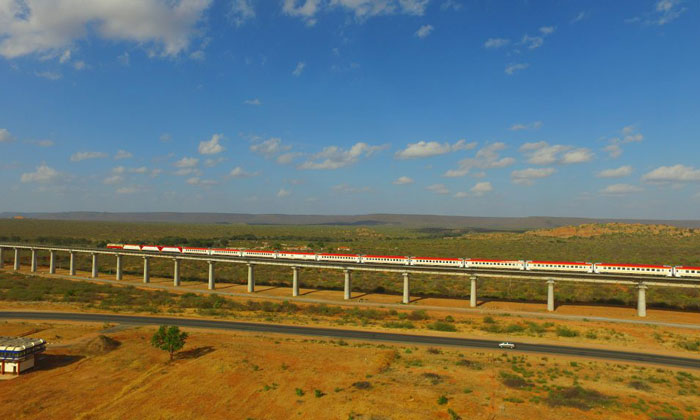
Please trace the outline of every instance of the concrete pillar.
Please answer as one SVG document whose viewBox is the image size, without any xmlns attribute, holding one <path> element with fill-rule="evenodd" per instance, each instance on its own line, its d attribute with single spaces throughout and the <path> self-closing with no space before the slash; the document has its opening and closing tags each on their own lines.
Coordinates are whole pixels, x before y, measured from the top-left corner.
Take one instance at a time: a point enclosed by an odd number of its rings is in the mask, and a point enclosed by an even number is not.
<svg viewBox="0 0 700 420">
<path fill-rule="evenodd" d="M 551 280 L 547 280 L 548 291 L 547 292 L 547 311 L 552 312 L 555 310 L 554 301 L 554 284 L 555 284 L 554 280 L 549 279 Z"/>
<path fill-rule="evenodd" d="M 37 251 L 36 249 L 32 249 L 31 252 L 31 272 L 37 272 Z"/>
<path fill-rule="evenodd" d="M 70 251 L 69 268 L 69 274 L 70 276 L 74 276 L 76 275 L 75 258 L 75 253 L 72 251 Z"/>
<path fill-rule="evenodd" d="M 639 317 L 646 317 L 646 292 L 647 286 L 643 283 L 641 283 L 637 286 L 638 290 L 638 307 L 637 309 Z"/>
<path fill-rule="evenodd" d="M 208 261 L 208 289 L 210 290 L 214 290 L 215 288 L 214 268 L 214 264 L 216 264 L 212 261 Z"/>
<path fill-rule="evenodd" d="M 254 291 L 255 286 L 254 269 L 254 265 L 252 264 L 248 264 L 248 278 L 247 289 L 248 293 L 253 293 Z"/>
<path fill-rule="evenodd" d="M 148 257 L 144 257 L 144 262 L 143 279 L 143 283 L 150 283 L 150 258 Z"/>
<path fill-rule="evenodd" d="M 55 274 L 56 272 L 56 251 L 52 250 L 50 250 L 50 262 L 49 273 L 51 274 Z"/>
<path fill-rule="evenodd" d="M 123 278 L 122 254 L 116 254 L 116 271 L 115 276 L 116 280 L 122 280 Z"/>
<path fill-rule="evenodd" d="M 402 303 L 405 304 L 409 304 L 410 302 L 409 280 L 409 273 L 404 271 L 403 276 L 403 296 Z"/>
<path fill-rule="evenodd" d="M 0 247 L 0 269 L 4 268 L 4 248 Z"/>
<path fill-rule="evenodd" d="M 293 296 L 295 297 L 299 296 L 298 272 L 298 267 L 292 267 L 293 273 L 293 281 L 292 288 Z"/>
<path fill-rule="evenodd" d="M 14 270 L 17 271 L 20 269 L 20 257 L 19 250 L 20 249 L 16 248 L 14 250 Z"/>
<path fill-rule="evenodd" d="M 470 279 L 471 283 L 470 292 L 470 307 L 474 308 L 475 307 L 477 306 L 477 277 L 475 276 L 471 276 Z"/>
<path fill-rule="evenodd" d="M 176 286 L 180 286 L 180 260 L 178 259 L 174 259 L 173 285 Z"/>
<path fill-rule="evenodd" d="M 98 254 L 92 254 L 92 268 L 91 277 L 93 278 L 97 278 L 98 276 Z"/>
<path fill-rule="evenodd" d="M 350 300 L 351 298 L 351 271 L 346 269 L 347 270 L 344 270 L 345 279 L 344 284 L 344 299 L 346 300 Z"/>
</svg>

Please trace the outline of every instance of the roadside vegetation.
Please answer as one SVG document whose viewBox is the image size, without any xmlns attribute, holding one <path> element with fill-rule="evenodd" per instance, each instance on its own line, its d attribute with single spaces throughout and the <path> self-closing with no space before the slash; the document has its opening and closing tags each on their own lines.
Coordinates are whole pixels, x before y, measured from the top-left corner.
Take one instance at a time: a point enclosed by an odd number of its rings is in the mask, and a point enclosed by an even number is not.
<svg viewBox="0 0 700 420">
<path fill-rule="evenodd" d="M 268 226 L 155 223 L 125 223 L 25 220 L 0 220 L 0 242 L 14 242 L 103 247 L 109 242 L 274 249 L 306 249 L 319 252 L 336 251 L 341 248 L 343 252 L 466 257 L 642 263 L 679 265 L 700 265 L 700 230 L 686 229 L 662 226 L 622 225 L 591 225 L 524 232 L 480 232 L 470 229 L 414 228 L 387 226 Z M 631 306 L 636 302 L 636 291 L 628 287 L 579 285 L 562 283 L 557 285 L 557 303 L 593 303 Z M 546 301 L 545 283 L 514 279 L 490 280 L 479 283 L 479 299 L 522 301 Z M 418 275 L 412 277 L 412 294 L 429 297 L 463 297 L 469 295 L 469 283 L 463 279 Z M 647 292 L 647 306 L 700 311 L 700 290 L 653 288 Z M 400 276 L 389 273 L 357 273 L 353 277 L 353 286 L 356 291 L 400 294 L 402 286 Z M 300 280 L 303 287 L 323 289 L 342 289 L 342 273 L 326 270 L 304 270 Z M 256 272 L 256 282 L 261 285 L 288 286 L 291 282 L 290 272 L 285 268 L 266 267 Z M 245 266 L 238 264 L 222 264 L 217 267 L 217 281 L 243 282 L 247 275 Z M 182 266 L 182 280 L 206 282 L 206 262 L 188 262 Z M 169 277 L 172 271 L 172 262 L 162 259 L 152 259 L 151 275 Z M 127 274 L 141 274 L 143 260 L 137 257 L 125 257 L 123 271 Z M 100 258 L 99 267 L 101 272 L 112 274 L 115 268 L 112 258 Z M 87 270 L 90 266 L 90 256 L 79 254 L 76 262 L 78 270 Z M 68 265 L 68 256 L 58 254 L 58 267 L 65 269 Z M 46 253 L 39 253 L 39 264 L 48 265 Z M 22 255 L 24 265 L 29 264 L 29 252 Z M 5 262 L 9 265 L 13 256 L 5 252 Z"/>
<path fill-rule="evenodd" d="M 649 351 L 667 349 L 700 354 L 700 331 L 684 330 L 638 325 L 631 326 L 583 321 L 552 321 L 524 318 L 506 315 L 450 314 L 414 309 L 401 310 L 381 308 L 367 308 L 298 303 L 288 301 L 248 299 L 214 294 L 176 293 L 138 288 L 130 285 L 120 286 L 12 273 L 0 273 L 0 301 L 26 307 L 51 303 L 55 309 L 138 313 L 209 317 L 309 325 L 313 324 L 413 331 L 459 333 L 475 336 L 489 336 L 494 339 L 525 337 L 549 340 L 632 346 L 645 346 Z"/>
</svg>

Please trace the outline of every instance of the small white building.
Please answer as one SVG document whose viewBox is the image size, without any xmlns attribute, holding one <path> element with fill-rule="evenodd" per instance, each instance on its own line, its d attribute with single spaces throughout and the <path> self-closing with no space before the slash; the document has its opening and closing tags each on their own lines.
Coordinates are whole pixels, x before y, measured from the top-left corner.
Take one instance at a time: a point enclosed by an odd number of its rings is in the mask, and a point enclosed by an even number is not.
<svg viewBox="0 0 700 420">
<path fill-rule="evenodd" d="M 0 374 L 6 374 L 17 375 L 35 366 L 35 356 L 46 350 L 46 342 L 42 339 L 18 337 L 12 337 L 0 336 Z"/>
</svg>

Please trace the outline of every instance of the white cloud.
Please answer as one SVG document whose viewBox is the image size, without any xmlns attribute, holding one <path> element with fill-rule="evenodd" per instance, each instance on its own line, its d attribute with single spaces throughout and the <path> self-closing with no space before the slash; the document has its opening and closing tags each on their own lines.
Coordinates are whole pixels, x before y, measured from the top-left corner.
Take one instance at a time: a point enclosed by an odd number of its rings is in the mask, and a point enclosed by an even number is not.
<svg viewBox="0 0 700 420">
<path fill-rule="evenodd" d="M 70 160 L 72 162 L 79 162 L 85 160 L 92 159 L 105 158 L 109 156 L 105 153 L 101 152 L 78 152 L 71 155 Z"/>
<path fill-rule="evenodd" d="M 310 157 L 310 159 L 303 163 L 297 168 L 301 169 L 329 170 L 342 168 L 356 163 L 359 159 L 368 157 L 378 151 L 385 149 L 387 146 L 375 146 L 362 142 L 358 142 L 347 150 L 337 146 L 330 146 L 326 147 L 320 152 Z"/>
<path fill-rule="evenodd" d="M 539 30 L 542 34 L 546 35 L 550 35 L 551 34 L 555 31 L 555 27 L 551 26 L 542 26 L 544 27 L 540 27 Z"/>
<path fill-rule="evenodd" d="M 47 71 L 43 72 L 35 72 L 34 74 L 38 77 L 45 78 L 45 79 L 54 81 L 59 80 L 62 78 L 62 74 L 57 72 L 54 72 Z"/>
<path fill-rule="evenodd" d="M 84 70 L 87 66 L 85 62 L 81 60 L 80 60 L 73 63 L 73 67 L 77 70 Z"/>
<path fill-rule="evenodd" d="M 678 164 L 673 166 L 661 166 L 649 172 L 642 177 L 644 181 L 657 183 L 674 182 L 700 182 L 700 170 L 693 167 Z"/>
<path fill-rule="evenodd" d="M 237 165 L 229 174 L 230 176 L 234 178 L 244 178 L 253 177 L 259 175 L 259 172 L 251 172 L 245 171 L 242 167 L 238 166 Z"/>
<path fill-rule="evenodd" d="M 345 184 L 344 184 L 333 185 L 332 190 L 333 190 L 337 192 L 346 193 L 359 193 L 368 192 L 372 191 L 372 188 L 368 186 L 360 187 L 356 187 Z"/>
<path fill-rule="evenodd" d="M 36 141 L 31 142 L 41 147 L 52 147 L 55 143 L 51 140 L 40 140 Z"/>
<path fill-rule="evenodd" d="M 216 185 L 219 183 L 218 182 L 214 180 L 200 179 L 202 178 L 195 176 L 197 177 L 192 177 L 186 180 L 187 183 L 191 185 L 208 187 L 211 186 Z"/>
<path fill-rule="evenodd" d="M 525 63 L 515 63 L 513 64 L 509 64 L 505 69 L 505 73 L 509 75 L 512 75 L 519 71 L 529 68 L 529 64 Z"/>
<path fill-rule="evenodd" d="M 55 180 L 59 177 L 60 173 L 54 169 L 50 167 L 45 164 L 42 164 L 36 168 L 36 172 L 24 173 L 22 174 L 20 179 L 22 183 L 49 183 Z"/>
<path fill-rule="evenodd" d="M 484 43 L 484 47 L 488 49 L 495 49 L 503 47 L 509 44 L 511 40 L 504 38 L 488 38 Z"/>
<path fill-rule="evenodd" d="M 469 158 L 461 160 L 457 169 L 448 170 L 442 175 L 448 177 L 459 177 L 464 176 L 469 173 L 471 169 L 484 169 L 501 168 L 509 166 L 515 163 L 515 159 L 510 157 L 500 157 L 500 152 L 506 148 L 505 144 L 501 142 L 497 142 L 484 147 L 477 152 L 474 158 Z"/>
<path fill-rule="evenodd" d="M 682 15 L 687 9 L 686 7 L 682 6 L 683 0 L 658 0 L 655 4 L 654 9 L 646 14 L 625 20 L 626 23 L 641 23 L 649 25 L 657 25 L 661 26 L 670 23 Z"/>
<path fill-rule="evenodd" d="M 294 76 L 299 77 L 302 73 L 304 70 L 306 66 L 306 63 L 304 62 L 298 62 L 295 68 L 292 73 Z"/>
<path fill-rule="evenodd" d="M 453 197 L 456 198 L 465 198 L 469 197 L 469 193 L 465 192 L 456 192 Z"/>
<path fill-rule="evenodd" d="M 59 62 L 60 64 L 64 64 L 70 61 L 71 55 L 71 51 L 70 49 L 66 49 L 59 59 Z"/>
<path fill-rule="evenodd" d="M 533 130 L 535 130 L 541 128 L 543 124 L 541 121 L 535 121 L 530 123 L 524 124 L 520 123 L 514 124 L 509 128 L 512 131 Z"/>
<path fill-rule="evenodd" d="M 422 39 L 428 36 L 434 29 L 433 25 L 427 24 L 422 26 L 415 32 L 415 36 Z"/>
<path fill-rule="evenodd" d="M 118 151 L 114 157 L 115 160 L 126 159 L 131 158 L 133 157 L 132 153 L 129 152 L 124 150 L 118 150 Z"/>
<path fill-rule="evenodd" d="M 534 181 L 538 179 L 546 178 L 554 174 L 557 171 L 553 168 L 529 168 L 522 170 L 518 170 L 512 171 L 511 176 L 512 182 L 516 184 L 529 186 L 533 185 Z"/>
<path fill-rule="evenodd" d="M 644 137 L 641 133 L 639 133 L 636 127 L 632 125 L 624 126 L 620 131 L 620 136 L 608 139 L 608 145 L 603 148 L 604 151 L 608 153 L 609 157 L 616 158 L 620 156 L 623 152 L 622 145 L 625 144 L 634 143 L 643 141 Z"/>
<path fill-rule="evenodd" d="M 218 157 L 216 158 L 209 158 L 205 159 L 204 164 L 205 167 L 210 168 L 214 167 L 223 162 L 227 159 L 223 157 Z"/>
<path fill-rule="evenodd" d="M 283 5 L 283 12 L 288 15 L 300 18 L 309 26 L 315 25 L 317 14 L 335 9 L 339 9 L 353 14 L 356 20 L 363 21 L 371 17 L 383 15 L 401 14 L 422 16 L 430 0 L 284 0 Z"/>
<path fill-rule="evenodd" d="M 257 98 L 253 98 L 255 99 L 248 99 L 244 101 L 244 104 L 249 105 L 258 106 L 262 105 L 262 102 Z"/>
<path fill-rule="evenodd" d="M 617 144 L 611 144 L 606 146 L 603 150 L 606 151 L 611 158 L 615 158 L 619 157 L 622 153 L 623 151 L 621 147 Z"/>
<path fill-rule="evenodd" d="M 191 39 L 197 35 L 197 24 L 210 4 L 210 0 L 181 0 L 176 2 L 159 0 L 87 0 L 27 0 L 21 1 L 3 0 L 0 4 L 0 54 L 6 58 L 13 58 L 31 54 L 41 53 L 56 54 L 92 34 L 107 40 L 116 41 L 127 41 L 147 46 L 152 55 L 173 56 L 188 48 Z"/>
<path fill-rule="evenodd" d="M 434 184 L 427 187 L 425 188 L 428 190 L 437 194 L 449 194 L 449 190 L 447 188 L 444 184 Z"/>
<path fill-rule="evenodd" d="M 404 150 L 397 151 L 394 158 L 401 159 L 408 159 L 421 158 L 444 154 L 457 151 L 474 149 L 477 143 L 473 142 L 468 143 L 463 138 L 453 144 L 445 143 L 439 143 L 435 141 L 428 142 L 424 141 L 409 144 Z"/>
<path fill-rule="evenodd" d="M 625 177 L 631 175 L 633 170 L 631 166 L 627 165 L 626 166 L 622 166 L 618 168 L 602 170 L 595 175 L 600 178 L 618 178 Z"/>
<path fill-rule="evenodd" d="M 398 185 L 403 185 L 410 184 L 414 183 L 414 180 L 411 178 L 406 176 L 402 176 L 393 181 L 393 184 Z"/>
<path fill-rule="evenodd" d="M 583 163 L 588 162 L 592 160 L 594 156 L 590 150 L 586 148 L 579 148 L 567 152 L 562 156 L 561 161 L 562 164 L 572 164 Z"/>
<path fill-rule="evenodd" d="M 13 136 L 11 134 L 7 129 L 1 128 L 0 129 L 0 143 L 5 142 L 9 142 L 13 140 Z"/>
<path fill-rule="evenodd" d="M 446 0 L 441 4 L 440 9 L 443 11 L 447 11 L 451 9 L 455 11 L 458 11 L 463 7 L 461 3 L 460 3 L 455 0 Z"/>
<path fill-rule="evenodd" d="M 590 13 L 586 11 L 582 11 L 578 13 L 570 22 L 572 24 L 582 21 L 586 19 L 590 16 Z"/>
<path fill-rule="evenodd" d="M 230 17 L 236 26 L 240 26 L 247 21 L 251 19 L 255 18 L 256 14 L 251 0 L 233 0 L 231 3 Z"/>
<path fill-rule="evenodd" d="M 529 143 L 523 144 L 520 149 L 528 158 L 528 163 L 539 165 L 549 165 L 554 163 L 567 164 L 571 164 L 588 162 L 593 159 L 593 154 L 588 148 L 578 148 L 574 149 L 572 146 L 560 145 L 550 145 L 544 141 Z"/>
<path fill-rule="evenodd" d="M 199 163 L 199 159 L 198 158 L 190 157 L 184 157 L 173 164 L 177 167 L 180 168 L 191 168 L 195 167 Z"/>
<path fill-rule="evenodd" d="M 616 195 L 621 194 L 625 194 L 644 191 L 643 189 L 637 186 L 632 185 L 628 184 L 613 184 L 606 187 L 599 192 L 606 194 Z"/>
<path fill-rule="evenodd" d="M 159 138 L 160 141 L 164 143 L 170 142 L 172 139 L 172 138 L 171 134 L 167 133 L 163 133 Z"/>
<path fill-rule="evenodd" d="M 203 61 L 206 57 L 206 53 L 202 50 L 197 50 L 195 51 L 194 51 L 189 54 L 189 58 L 198 61 Z"/>
<path fill-rule="evenodd" d="M 201 141 L 199 144 L 198 151 L 200 154 L 209 155 L 221 153 L 225 150 L 223 146 L 220 145 L 220 140 L 224 138 L 222 134 L 213 134 L 210 140 L 206 141 Z"/>
<path fill-rule="evenodd" d="M 293 162 L 297 157 L 301 156 L 301 153 L 293 152 L 289 152 L 291 153 L 285 153 L 281 154 L 276 158 L 276 162 L 283 165 L 289 164 Z"/>
<path fill-rule="evenodd" d="M 148 172 L 148 168 L 144 166 L 135 168 L 129 168 L 127 172 L 139 174 L 144 174 Z"/>
<path fill-rule="evenodd" d="M 529 49 L 536 49 L 542 46 L 544 42 L 544 38 L 541 36 L 530 36 L 526 33 L 521 40 L 519 44 L 520 45 L 524 45 Z"/>
<path fill-rule="evenodd" d="M 287 197 L 291 195 L 291 191 L 282 188 L 282 189 L 279 190 L 276 195 L 280 198 Z"/>
<path fill-rule="evenodd" d="M 123 182 L 124 181 L 124 177 L 120 175 L 113 175 L 108 177 L 103 180 L 103 183 L 109 185 L 119 184 Z"/>
<path fill-rule="evenodd" d="M 276 137 L 272 137 L 264 141 L 254 144 L 250 146 L 250 150 L 255 153 L 259 154 L 267 158 L 271 158 L 280 153 L 290 150 L 292 146 L 284 145 L 283 146 L 281 138 Z"/>
<path fill-rule="evenodd" d="M 489 182 L 480 182 L 476 184 L 469 190 L 475 195 L 480 196 L 493 190 L 492 184 Z"/>
</svg>

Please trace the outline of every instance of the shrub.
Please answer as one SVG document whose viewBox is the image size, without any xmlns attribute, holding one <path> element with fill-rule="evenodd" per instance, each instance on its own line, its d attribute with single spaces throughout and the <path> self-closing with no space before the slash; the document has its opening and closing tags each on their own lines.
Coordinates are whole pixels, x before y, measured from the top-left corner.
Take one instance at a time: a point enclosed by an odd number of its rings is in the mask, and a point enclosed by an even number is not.
<svg viewBox="0 0 700 420">
<path fill-rule="evenodd" d="M 445 395 L 441 395 L 438 399 L 438 403 L 439 405 L 443 405 L 447 404 L 448 400 L 448 399 Z"/>
<path fill-rule="evenodd" d="M 509 333 L 523 332 L 525 329 L 526 328 L 519 324 L 511 324 L 507 326 L 505 330 L 508 334 Z"/>
<path fill-rule="evenodd" d="M 650 391 L 652 387 L 645 382 L 644 382 L 637 380 L 633 381 L 632 381 L 628 384 L 631 388 L 644 391 Z"/>
<path fill-rule="evenodd" d="M 324 394 L 321 390 L 315 389 L 314 392 L 314 394 L 316 398 L 320 398 L 327 394 Z"/>
<path fill-rule="evenodd" d="M 451 420 L 460 420 L 462 419 L 453 409 L 449 408 L 448 409 L 448 413 L 450 416 Z"/>
<path fill-rule="evenodd" d="M 360 381 L 352 384 L 352 386 L 358 389 L 363 389 L 363 390 L 371 388 L 371 386 L 370 382 L 366 381 Z"/>
<path fill-rule="evenodd" d="M 453 332 L 457 331 L 457 328 L 453 324 L 442 321 L 437 321 L 433 323 L 428 325 L 428 328 L 432 330 L 440 331 Z"/>
<path fill-rule="evenodd" d="M 300 397 L 304 395 L 305 395 L 305 393 L 302 389 L 298 388 L 296 388 L 295 391 L 296 395 Z"/>
<path fill-rule="evenodd" d="M 501 381 L 505 386 L 516 389 L 523 389 L 532 387 L 532 384 L 520 376 L 506 372 L 500 372 Z"/>
<path fill-rule="evenodd" d="M 388 321 L 390 322 L 386 322 L 382 325 L 386 328 L 398 328 L 409 329 L 413 329 L 416 327 L 415 326 L 412 322 L 408 321 Z"/>
<path fill-rule="evenodd" d="M 425 320 L 429 319 L 429 317 L 426 312 L 425 310 L 414 310 L 408 315 L 408 319 L 415 321 Z"/>
<path fill-rule="evenodd" d="M 551 407 L 566 406 L 576 408 L 583 410 L 589 410 L 594 407 L 599 406 L 608 406 L 613 403 L 613 399 L 597 391 L 593 390 L 585 389 L 579 386 L 574 386 L 558 390 L 550 390 L 546 402 Z"/>
<path fill-rule="evenodd" d="M 494 324 L 496 322 L 493 317 L 489 316 L 485 316 L 483 320 L 484 323 L 490 324 Z"/>
<path fill-rule="evenodd" d="M 558 326 L 556 329 L 556 334 L 557 336 L 568 337 L 575 337 L 579 336 L 579 332 L 575 330 L 573 330 L 565 326 Z"/>
</svg>

